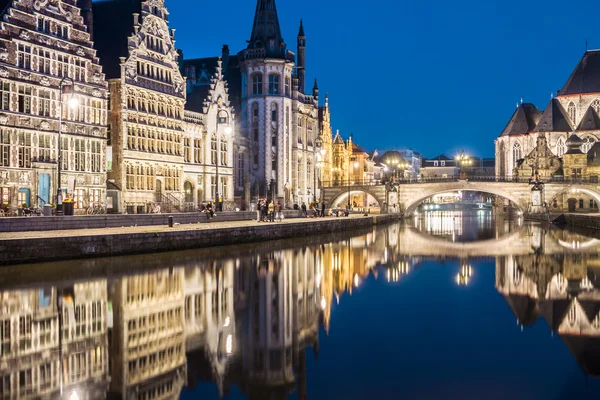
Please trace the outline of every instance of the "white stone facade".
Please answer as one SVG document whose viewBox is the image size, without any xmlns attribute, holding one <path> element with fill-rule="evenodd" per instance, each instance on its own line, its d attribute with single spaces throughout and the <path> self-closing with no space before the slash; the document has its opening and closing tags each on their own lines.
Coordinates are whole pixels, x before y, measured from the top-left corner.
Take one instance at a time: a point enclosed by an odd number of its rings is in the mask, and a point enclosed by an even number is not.
<svg viewBox="0 0 600 400">
<path fill-rule="evenodd" d="M 64 77 L 79 101 L 78 107 L 71 111 L 67 106 L 67 97 L 63 96 L 63 107 L 61 185 L 63 197 L 73 196 L 76 202 L 75 207 L 80 208 L 104 202 L 106 189 L 107 85 L 80 10 L 73 0 L 16 0 L 4 11 L 0 34 L 0 201 L 13 208 L 24 203 L 34 207 L 56 202 L 59 151 L 58 144 L 60 97 L 60 84 Z"/>
</svg>

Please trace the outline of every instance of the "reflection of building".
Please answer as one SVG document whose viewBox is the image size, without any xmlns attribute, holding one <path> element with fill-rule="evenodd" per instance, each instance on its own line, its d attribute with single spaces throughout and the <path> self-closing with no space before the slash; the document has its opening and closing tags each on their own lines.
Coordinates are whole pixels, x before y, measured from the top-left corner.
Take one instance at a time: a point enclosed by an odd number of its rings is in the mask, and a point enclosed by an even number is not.
<svg viewBox="0 0 600 400">
<path fill-rule="evenodd" d="M 73 2 L 38 1 L 2 2 L 2 38 L 0 42 L 0 161 L 0 202 L 15 207 L 25 202 L 30 206 L 56 202 L 58 172 L 57 167 L 61 81 L 65 79 L 80 103 L 75 110 L 67 107 L 67 96 L 63 96 L 61 189 L 75 197 L 77 207 L 85 207 L 91 203 L 103 201 L 106 189 L 105 152 L 106 148 L 107 86 L 88 31 L 91 0 L 77 1 L 83 8 L 76 7 Z"/>
<path fill-rule="evenodd" d="M 110 283 L 110 297 L 113 313 L 113 327 L 111 337 L 111 391 L 125 398 L 153 398 L 179 395 L 184 383 L 186 367 L 184 327 L 184 273 L 181 267 L 127 276 Z"/>
<path fill-rule="evenodd" d="M 540 317 L 544 318 L 553 332 L 557 332 L 577 360 L 585 373 L 592 375 L 600 375 L 600 365 L 597 360 L 600 353 L 600 297 L 599 292 L 600 282 L 597 278 L 599 266 L 596 255 L 578 254 L 566 255 L 543 255 L 541 253 L 527 256 L 497 258 L 496 279 L 496 288 L 506 299 L 521 325 L 531 325 Z"/>
<path fill-rule="evenodd" d="M 105 398 L 108 384 L 107 319 L 106 307 L 107 303 L 106 280 L 97 280 L 62 288 L 45 288 L 9 291 L 1 293 L 0 310 L 0 397 L 28 399 L 58 396 L 61 391 L 69 396 L 74 390 L 80 399 L 90 399 Z M 59 315 L 57 306 L 62 301 L 62 309 Z M 62 371 L 59 357 L 62 353 Z M 63 320 L 59 324 L 60 314 Z"/>
</svg>

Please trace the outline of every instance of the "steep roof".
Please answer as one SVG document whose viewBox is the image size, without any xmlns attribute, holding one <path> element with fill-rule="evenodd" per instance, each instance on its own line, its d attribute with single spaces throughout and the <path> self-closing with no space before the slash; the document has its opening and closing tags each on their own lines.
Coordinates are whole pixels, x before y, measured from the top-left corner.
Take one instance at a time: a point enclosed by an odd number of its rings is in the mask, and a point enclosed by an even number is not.
<svg viewBox="0 0 600 400">
<path fill-rule="evenodd" d="M 357 145 L 356 143 L 352 142 L 352 153 L 355 154 L 367 154 L 366 150 Z"/>
<path fill-rule="evenodd" d="M 334 138 L 334 144 L 344 144 L 344 142 L 339 133 L 340 132 L 337 132 L 335 137 Z"/>
<path fill-rule="evenodd" d="M 255 13 L 253 27 L 250 40 L 248 42 L 248 49 L 259 48 L 266 48 L 268 56 L 278 56 L 285 55 L 285 44 L 281 33 L 275 1 L 276 0 L 257 0 L 257 5 Z"/>
<path fill-rule="evenodd" d="M 600 50 L 593 50 L 589 51 L 587 50 L 563 87 L 558 93 L 560 95 L 564 95 L 590 93 L 600 92 Z"/>
<path fill-rule="evenodd" d="M 224 78 L 227 83 L 229 99 L 237 113 L 241 111 L 242 83 L 241 72 L 239 68 L 238 55 L 228 56 L 223 58 L 223 64 Z M 207 57 L 209 58 L 185 59 L 183 61 L 182 74 L 185 75 L 185 68 L 188 66 L 195 66 L 197 76 L 204 68 L 211 78 L 215 71 L 219 57 Z M 197 85 L 192 88 L 192 92 L 188 94 L 187 100 L 186 109 L 198 112 L 202 112 L 202 104 L 208 93 L 209 88 L 209 84 L 205 85 Z"/>
<path fill-rule="evenodd" d="M 449 160 L 453 160 L 452 158 L 445 156 L 447 155 L 442 154 L 438 156 L 430 159 L 426 159 L 429 161 L 430 160 L 446 161 Z"/>
<path fill-rule="evenodd" d="M 533 131 L 541 117 L 541 113 L 534 104 L 528 103 L 521 103 L 512 116 L 502 133 L 501 136 L 515 135 L 520 134 L 528 133 Z"/>
<path fill-rule="evenodd" d="M 600 142 L 595 142 L 594 144 L 587 153 L 588 165 L 599 166 L 600 164 Z"/>
<path fill-rule="evenodd" d="M 579 131 L 583 131 L 600 130 L 600 119 L 597 114 L 595 110 L 591 107 L 589 107 L 582 119 L 578 128 Z"/>
<path fill-rule="evenodd" d="M 560 103 L 556 98 L 551 99 L 542 116 L 539 120 L 535 129 L 535 132 L 571 132 L 573 128 L 567 115 L 564 109 Z"/>
<path fill-rule="evenodd" d="M 525 295 L 510 294 L 508 295 L 503 295 L 506 301 L 521 324 L 526 325 L 530 325 L 534 324 L 540 315 L 540 310 L 537 301 Z"/>
<path fill-rule="evenodd" d="M 141 21 L 141 0 L 111 0 L 107 1 L 93 2 L 94 38 L 94 46 L 97 50 L 97 54 L 107 79 L 119 78 L 121 74 L 119 57 L 128 57 L 128 37 L 133 34 L 134 13 L 140 14 L 140 23 Z"/>
</svg>

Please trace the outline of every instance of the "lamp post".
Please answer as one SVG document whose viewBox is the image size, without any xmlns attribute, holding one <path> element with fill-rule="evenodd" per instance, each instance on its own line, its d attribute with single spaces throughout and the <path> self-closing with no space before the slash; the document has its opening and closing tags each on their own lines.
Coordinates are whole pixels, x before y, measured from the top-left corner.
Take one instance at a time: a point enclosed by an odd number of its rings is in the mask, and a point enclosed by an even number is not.
<svg viewBox="0 0 600 400">
<path fill-rule="evenodd" d="M 216 181 L 215 194 L 216 208 L 220 213 L 222 210 L 222 201 L 220 201 L 219 184 L 219 167 L 221 151 L 221 136 L 219 132 L 219 125 L 222 124 L 226 125 L 225 130 L 225 134 L 227 135 L 231 134 L 232 130 L 231 126 L 229 124 L 229 120 L 230 116 L 228 112 L 222 109 L 218 109 L 216 119 L 217 150 L 216 163 Z M 222 117 L 220 113 L 225 113 L 227 116 Z M 224 161 L 227 162 L 227 160 Z"/>
<path fill-rule="evenodd" d="M 319 165 L 321 162 L 322 152 L 321 154 L 322 141 L 318 136 L 315 140 L 313 150 L 313 160 L 315 168 L 314 175 L 313 202 L 316 202 L 317 182 L 318 184 L 317 175 L 319 169 Z"/>
<path fill-rule="evenodd" d="M 350 173 L 351 169 L 349 165 L 348 172 L 348 198 L 347 207 L 349 211 L 351 209 L 350 196 L 350 187 L 351 183 L 350 178 Z M 357 169 L 359 167 L 359 163 L 356 161 L 354 161 L 353 165 L 354 169 Z"/>
<path fill-rule="evenodd" d="M 466 177 L 466 173 L 464 172 L 464 168 L 465 166 L 469 166 L 472 164 L 472 160 L 470 158 L 465 152 L 463 149 L 460 154 L 456 157 L 456 159 L 460 167 L 460 179 L 465 179 Z"/>
<path fill-rule="evenodd" d="M 74 94 L 74 80 L 68 77 L 64 77 L 60 82 L 59 87 L 60 91 L 59 98 L 59 125 L 58 129 L 57 166 L 57 198 L 56 215 L 63 215 L 61 179 L 62 159 L 62 144 L 61 140 L 63 105 L 63 94 L 68 94 L 69 96 L 67 101 L 69 109 L 74 110 L 79 106 L 79 100 Z"/>
</svg>

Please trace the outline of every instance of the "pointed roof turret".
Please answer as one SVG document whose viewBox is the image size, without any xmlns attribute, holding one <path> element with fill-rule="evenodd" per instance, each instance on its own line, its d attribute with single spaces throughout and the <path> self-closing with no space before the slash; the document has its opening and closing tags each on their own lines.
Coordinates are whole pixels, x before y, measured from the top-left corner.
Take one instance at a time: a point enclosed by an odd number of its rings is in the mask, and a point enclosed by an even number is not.
<svg viewBox="0 0 600 400">
<path fill-rule="evenodd" d="M 571 125 L 564 109 L 560 103 L 556 98 L 550 99 L 550 101 L 536 127 L 534 132 L 569 132 L 575 129 Z"/>
<path fill-rule="evenodd" d="M 337 130 L 336 135 L 334 139 L 334 143 L 337 144 L 344 144 L 344 142 L 340 135 L 339 130 Z"/>
<path fill-rule="evenodd" d="M 583 141 L 574 131 L 569 137 L 566 142 L 567 148 L 568 146 L 568 151 L 564 154 L 582 154 L 581 147 L 583 145 Z"/>
<path fill-rule="evenodd" d="M 257 0 L 257 4 L 251 37 L 249 41 L 248 49 L 266 48 L 266 56 L 284 56 L 286 47 L 281 33 L 275 1 L 276 0 Z"/>
<path fill-rule="evenodd" d="M 303 21 L 301 18 L 300 23 L 299 31 L 298 36 L 299 37 L 305 37 L 305 34 L 303 25 Z"/>
<path fill-rule="evenodd" d="M 595 131 L 600 130 L 600 119 L 595 111 L 592 107 L 589 107 L 587 111 L 583 117 L 579 126 L 577 130 L 580 131 Z"/>
<path fill-rule="evenodd" d="M 541 113 L 536 106 L 530 103 L 521 103 L 509 121 L 502 133 L 501 136 L 515 135 L 520 134 L 528 133 L 533 131 L 541 117 Z"/>
</svg>

